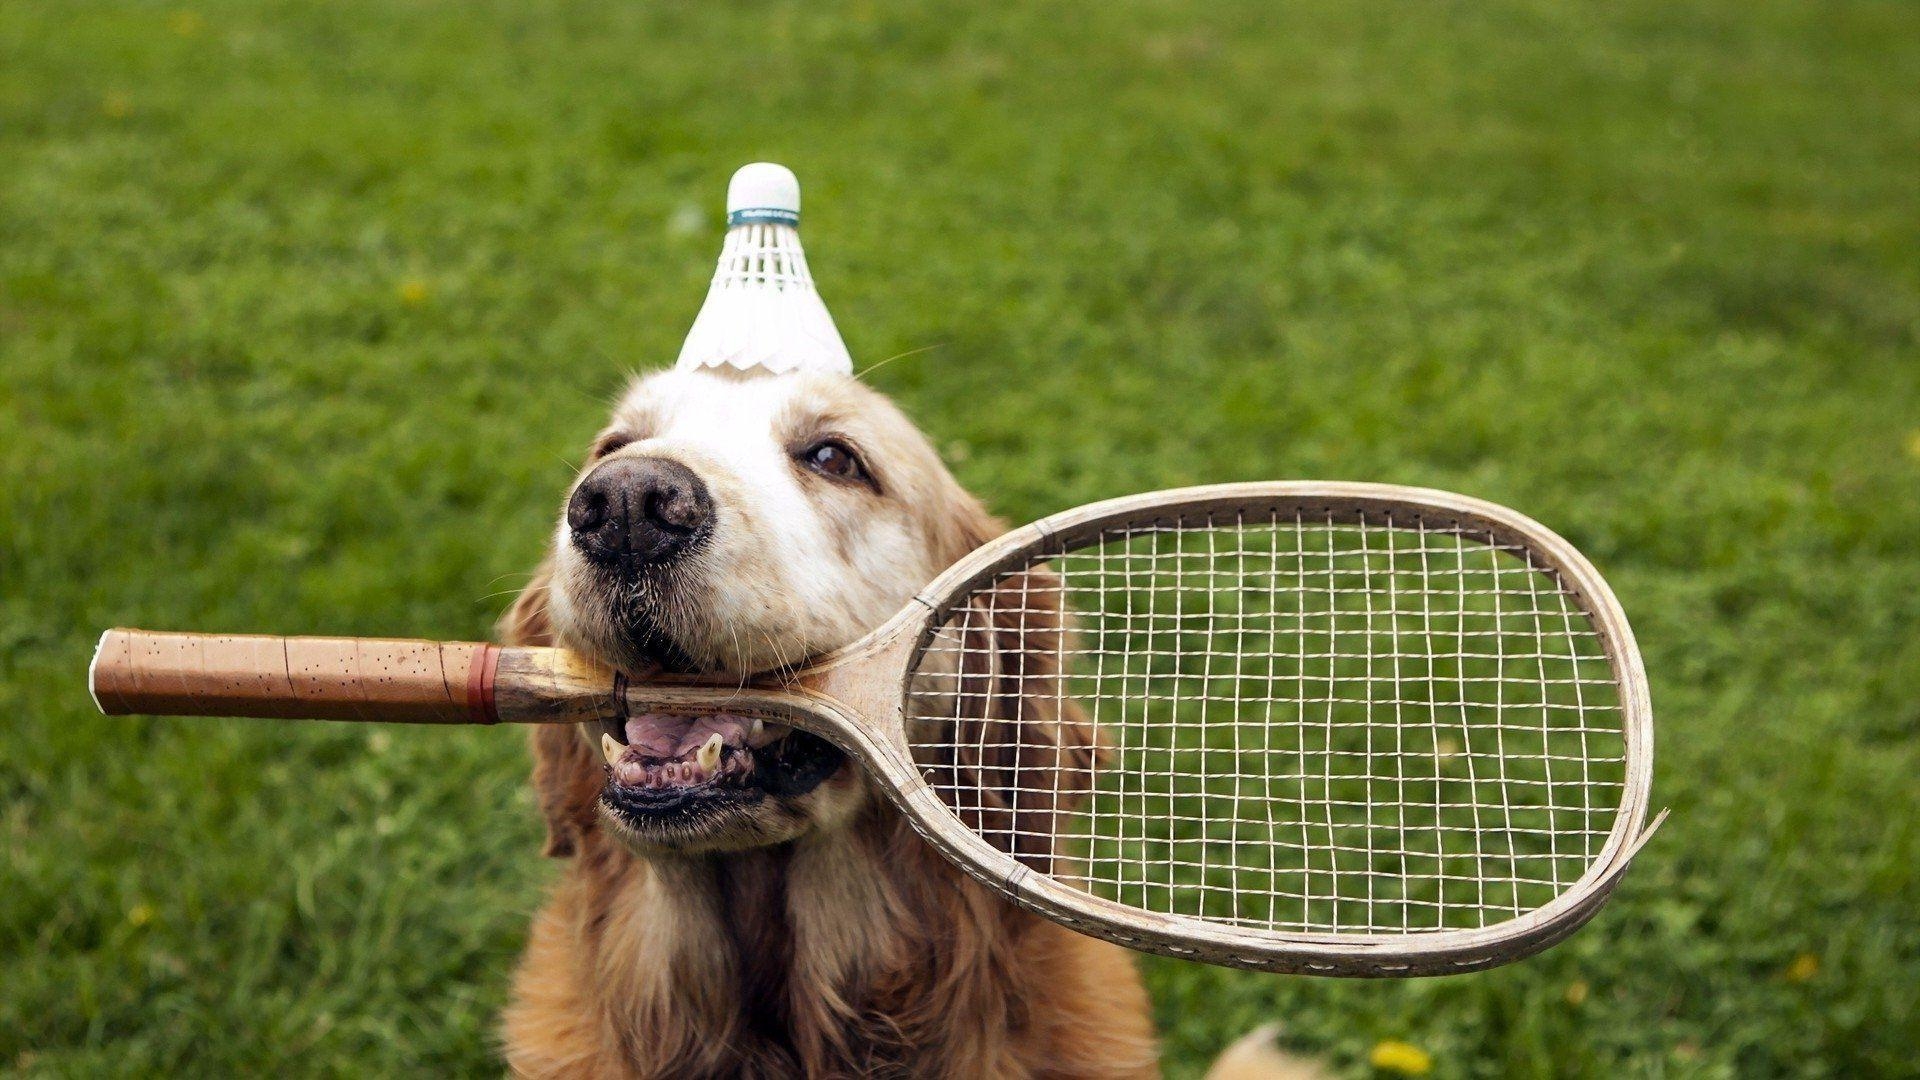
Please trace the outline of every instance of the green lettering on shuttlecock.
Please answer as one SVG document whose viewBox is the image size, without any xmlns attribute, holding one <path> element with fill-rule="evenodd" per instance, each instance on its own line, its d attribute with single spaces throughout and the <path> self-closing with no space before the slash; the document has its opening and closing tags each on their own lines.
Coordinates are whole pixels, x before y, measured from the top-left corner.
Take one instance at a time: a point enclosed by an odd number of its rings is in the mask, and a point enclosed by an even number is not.
<svg viewBox="0 0 1920 1080">
<path fill-rule="evenodd" d="M 727 223 L 729 228 L 743 225 L 764 223 L 769 224 L 780 224 L 798 227 L 799 215 L 797 211 L 774 207 L 762 207 L 737 210 L 729 213 Z"/>
</svg>

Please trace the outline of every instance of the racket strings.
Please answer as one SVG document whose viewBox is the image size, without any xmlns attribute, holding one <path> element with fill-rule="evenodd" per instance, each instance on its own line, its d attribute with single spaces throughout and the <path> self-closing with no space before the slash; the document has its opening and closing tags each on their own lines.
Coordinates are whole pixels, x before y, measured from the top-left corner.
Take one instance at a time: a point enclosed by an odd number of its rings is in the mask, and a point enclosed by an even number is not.
<svg viewBox="0 0 1920 1080">
<path fill-rule="evenodd" d="M 1574 884 L 1608 841 L 1622 796 L 1624 757 L 1620 700 L 1602 640 L 1576 598 L 1519 546 L 1383 512 L 1362 519 L 1288 512 L 1228 512 L 1199 523 L 1109 529 L 1064 554 L 1010 569 L 958 605 L 923 647 L 907 696 L 908 729 L 925 776 L 961 821 L 1005 853 L 1094 895 L 1147 910 L 1275 931 L 1403 933 L 1485 927 L 1541 906 Z"/>
</svg>

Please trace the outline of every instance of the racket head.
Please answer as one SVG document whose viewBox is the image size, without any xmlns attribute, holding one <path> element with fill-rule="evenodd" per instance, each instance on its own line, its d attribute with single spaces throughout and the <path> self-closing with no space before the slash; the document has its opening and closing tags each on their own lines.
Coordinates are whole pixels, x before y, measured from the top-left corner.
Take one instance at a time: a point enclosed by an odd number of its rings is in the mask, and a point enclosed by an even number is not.
<svg viewBox="0 0 1920 1080">
<path fill-rule="evenodd" d="M 1141 950 L 1263 970 L 1366 976 L 1454 973 L 1516 960 L 1565 937 L 1602 904 L 1643 839 L 1652 768 L 1651 710 L 1640 655 L 1613 593 L 1580 552 L 1545 527 L 1505 507 L 1439 491 L 1373 484 L 1245 483 L 1156 492 L 1077 508 L 1028 525 L 982 548 L 925 589 L 899 710 L 918 777 L 907 803 L 922 833 L 989 888 L 1064 925 Z"/>
</svg>

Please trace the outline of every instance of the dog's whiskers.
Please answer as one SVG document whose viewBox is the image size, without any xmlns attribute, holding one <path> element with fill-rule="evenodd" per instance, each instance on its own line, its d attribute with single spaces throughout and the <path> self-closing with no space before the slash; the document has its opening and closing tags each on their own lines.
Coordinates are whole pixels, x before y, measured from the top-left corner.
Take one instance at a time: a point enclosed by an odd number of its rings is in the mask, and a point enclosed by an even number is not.
<svg viewBox="0 0 1920 1080">
<path fill-rule="evenodd" d="M 856 378 L 862 378 L 871 372 L 894 361 L 927 352 L 944 346 L 947 342 L 937 342 L 919 348 L 901 352 L 870 365 L 857 373 Z"/>
</svg>

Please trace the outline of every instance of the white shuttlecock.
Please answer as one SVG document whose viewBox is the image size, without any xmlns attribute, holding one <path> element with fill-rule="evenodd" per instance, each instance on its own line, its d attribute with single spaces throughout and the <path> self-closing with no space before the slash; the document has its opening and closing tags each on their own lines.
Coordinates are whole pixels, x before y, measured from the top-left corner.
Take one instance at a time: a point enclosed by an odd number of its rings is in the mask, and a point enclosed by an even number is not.
<svg viewBox="0 0 1920 1080">
<path fill-rule="evenodd" d="M 745 165 L 734 174 L 728 189 L 728 232 L 711 287 L 678 356 L 676 368 L 731 367 L 742 370 L 761 369 L 775 374 L 797 371 L 853 372 L 850 355 L 812 280 L 797 232 L 800 204 L 799 184 L 794 174 L 784 166 L 764 162 Z"/>
</svg>

